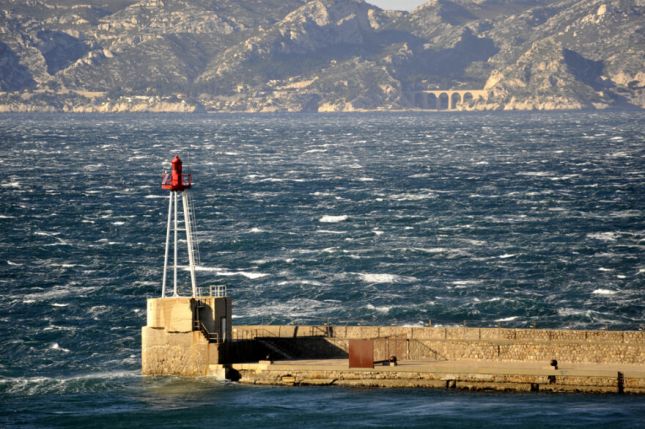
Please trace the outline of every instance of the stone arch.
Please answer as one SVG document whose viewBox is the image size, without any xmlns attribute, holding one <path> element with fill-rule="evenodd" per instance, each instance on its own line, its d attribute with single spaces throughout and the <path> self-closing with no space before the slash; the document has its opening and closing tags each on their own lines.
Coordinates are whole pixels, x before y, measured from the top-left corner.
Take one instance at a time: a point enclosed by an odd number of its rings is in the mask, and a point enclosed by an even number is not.
<svg viewBox="0 0 645 429">
<path fill-rule="evenodd" d="M 465 104 L 472 104 L 472 103 L 474 100 L 473 94 L 470 92 L 466 92 L 465 94 L 464 92 L 462 103 Z"/>
<path fill-rule="evenodd" d="M 438 98 L 437 107 L 438 110 L 445 110 L 449 109 L 450 98 L 447 92 L 441 92 Z"/>
<path fill-rule="evenodd" d="M 456 92 L 455 92 L 451 94 L 450 99 L 450 108 L 452 109 L 456 109 L 459 104 L 461 104 L 462 99 L 460 93 Z"/>
<path fill-rule="evenodd" d="M 431 109 L 435 110 L 438 109 L 438 100 L 437 96 L 433 93 L 429 93 L 431 94 L 427 94 L 428 98 L 427 100 L 428 104 L 428 108 Z"/>
</svg>

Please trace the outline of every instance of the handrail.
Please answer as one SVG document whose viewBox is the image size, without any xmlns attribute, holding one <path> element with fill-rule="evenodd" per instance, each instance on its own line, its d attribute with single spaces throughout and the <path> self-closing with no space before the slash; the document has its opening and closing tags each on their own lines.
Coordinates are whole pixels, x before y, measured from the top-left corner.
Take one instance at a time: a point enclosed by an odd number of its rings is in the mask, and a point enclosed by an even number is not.
<svg viewBox="0 0 645 429">
<path fill-rule="evenodd" d="M 192 184 L 192 174 L 181 174 L 182 183 L 180 184 L 183 186 L 191 186 Z M 164 171 L 162 174 L 162 185 L 171 185 L 172 183 L 172 174 Z"/>
<path fill-rule="evenodd" d="M 325 326 L 302 326 L 299 328 L 306 328 L 306 330 L 300 330 L 296 336 L 291 333 L 289 335 L 264 328 L 256 328 L 244 330 L 242 335 L 236 334 L 236 339 L 244 339 L 267 338 L 292 338 L 315 337 L 325 337 L 329 338 L 333 337 L 332 333 L 333 331 L 331 325 Z M 294 327 L 298 329 L 298 326 Z"/>
<path fill-rule="evenodd" d="M 448 360 L 447 358 L 442 355 L 437 351 L 428 346 L 418 339 L 409 339 L 410 342 L 413 342 L 418 345 L 434 354 L 434 360 L 439 361 L 444 361 Z"/>
<path fill-rule="evenodd" d="M 254 328 L 253 330 L 255 334 L 253 338 L 281 338 L 281 336 L 277 333 L 268 330 L 263 328 L 257 329 L 259 328 Z M 268 335 L 258 335 L 259 330 L 260 331 L 265 331 L 263 332 L 270 334 Z"/>
<path fill-rule="evenodd" d="M 203 297 L 227 297 L 227 285 L 212 285 L 207 287 L 198 287 L 198 296 Z"/>
<path fill-rule="evenodd" d="M 194 326 L 195 330 L 197 330 L 201 331 L 204 336 L 205 336 L 209 343 L 219 343 L 219 336 L 217 332 L 212 332 L 208 331 L 208 329 L 201 320 L 195 320 L 194 322 Z"/>
</svg>

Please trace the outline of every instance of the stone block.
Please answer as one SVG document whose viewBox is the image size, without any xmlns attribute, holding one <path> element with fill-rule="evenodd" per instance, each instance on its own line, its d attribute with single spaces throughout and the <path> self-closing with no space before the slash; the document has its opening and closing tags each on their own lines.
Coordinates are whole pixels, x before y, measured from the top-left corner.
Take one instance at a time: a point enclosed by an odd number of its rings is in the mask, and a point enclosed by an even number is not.
<svg viewBox="0 0 645 429">
<path fill-rule="evenodd" d="M 184 297 L 174 297 L 170 298 L 156 298 L 147 300 L 147 327 L 164 328 L 168 331 L 175 332 L 187 332 L 192 331 L 193 325 L 193 321 L 192 298 Z"/>
<path fill-rule="evenodd" d="M 446 336 L 446 328 L 436 327 L 422 327 L 416 328 L 411 328 L 411 338 L 421 340 L 440 339 L 444 339 Z"/>
<path fill-rule="evenodd" d="M 410 338 L 411 334 L 411 329 L 413 328 L 405 327 L 390 326 L 380 327 L 379 333 L 380 337 L 391 337 Z"/>
<path fill-rule="evenodd" d="M 645 347 L 645 331 L 625 331 L 621 333 L 621 337 L 624 342 L 629 343 L 638 344 Z"/>
<path fill-rule="evenodd" d="M 289 338 L 293 337 L 296 332 L 295 330 L 295 326 L 290 326 L 286 325 L 288 326 L 279 326 L 278 329 L 278 335 L 281 337 Z"/>
<path fill-rule="evenodd" d="M 142 334 L 142 347 L 166 345 L 166 333 L 164 329 L 160 328 L 152 328 L 147 326 L 143 326 L 141 334 Z"/>
<path fill-rule="evenodd" d="M 346 332 L 346 338 L 351 339 L 366 339 L 377 338 L 379 335 L 379 328 L 371 326 L 357 326 L 349 327 L 348 325 Z"/>
</svg>

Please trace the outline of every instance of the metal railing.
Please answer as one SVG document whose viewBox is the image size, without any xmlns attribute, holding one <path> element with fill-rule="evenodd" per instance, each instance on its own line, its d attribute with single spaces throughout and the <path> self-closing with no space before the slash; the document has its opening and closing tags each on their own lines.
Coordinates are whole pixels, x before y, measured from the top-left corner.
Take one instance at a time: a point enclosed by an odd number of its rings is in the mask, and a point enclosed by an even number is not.
<svg viewBox="0 0 645 429">
<path fill-rule="evenodd" d="M 227 285 L 212 285 L 207 287 L 198 287 L 198 296 L 203 297 L 227 297 Z"/>
<path fill-rule="evenodd" d="M 193 186 L 192 185 L 192 174 L 182 174 L 181 177 L 182 182 L 181 185 L 187 187 Z M 172 185 L 172 177 L 171 173 L 166 172 L 162 172 L 162 186 L 164 185 L 168 186 Z"/>
<path fill-rule="evenodd" d="M 208 341 L 210 343 L 219 343 L 219 336 L 217 332 L 210 332 L 203 322 L 199 320 L 194 320 L 194 330 L 198 330 L 202 332 L 202 333 Z"/>
</svg>

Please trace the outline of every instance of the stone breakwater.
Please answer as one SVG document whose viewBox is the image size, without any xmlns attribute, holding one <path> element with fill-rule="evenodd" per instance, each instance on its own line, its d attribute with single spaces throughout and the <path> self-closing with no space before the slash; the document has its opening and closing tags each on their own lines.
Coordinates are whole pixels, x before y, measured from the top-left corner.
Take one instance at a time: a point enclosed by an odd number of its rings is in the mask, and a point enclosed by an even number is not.
<svg viewBox="0 0 645 429">
<path fill-rule="evenodd" d="M 326 325 L 320 326 L 222 325 L 222 319 L 230 320 L 230 301 L 226 298 L 200 298 L 165 298 L 148 300 L 147 326 L 142 328 L 142 374 L 149 375 L 211 376 L 252 384 L 299 385 L 333 385 L 377 387 L 428 387 L 530 391 L 567 391 L 631 393 L 645 393 L 645 331 L 592 331 L 452 327 L 340 326 Z M 348 357 L 351 340 L 369 340 L 373 362 L 384 361 L 395 355 L 399 365 L 393 366 L 376 365 L 372 368 L 350 368 Z M 205 332 L 220 332 L 218 337 L 207 337 Z"/>
<path fill-rule="evenodd" d="M 229 374 L 243 383 L 285 385 L 334 385 L 368 387 L 419 387 L 522 391 L 621 393 L 645 394 L 645 331 L 595 331 L 446 327 L 311 326 L 238 326 L 232 331 L 239 344 L 250 341 L 267 350 L 272 359 L 253 363 L 228 365 Z M 395 354 L 399 362 L 397 366 L 376 366 L 372 368 L 349 368 L 347 358 L 349 340 L 372 339 L 374 347 L 374 358 L 377 362 Z M 553 358 L 559 362 L 556 369 L 551 364 Z"/>
</svg>

